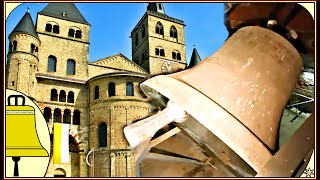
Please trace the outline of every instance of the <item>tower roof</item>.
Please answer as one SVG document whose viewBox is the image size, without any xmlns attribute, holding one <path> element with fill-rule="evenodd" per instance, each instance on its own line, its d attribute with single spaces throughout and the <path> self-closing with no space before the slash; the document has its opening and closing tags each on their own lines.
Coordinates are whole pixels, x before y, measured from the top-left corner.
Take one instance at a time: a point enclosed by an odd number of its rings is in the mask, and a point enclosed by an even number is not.
<svg viewBox="0 0 320 180">
<path fill-rule="evenodd" d="M 81 23 L 90 25 L 89 24 L 85 19 L 77 8 L 74 4 L 75 3 L 49 3 L 43 10 L 38 13 L 44 15 L 45 15 L 57 18 Z"/>
<path fill-rule="evenodd" d="M 35 29 L 35 27 L 32 20 L 31 16 L 29 12 L 26 12 L 22 18 L 10 34 L 11 35 L 13 33 L 25 33 L 33 36 L 37 38 L 38 39 L 39 39 L 38 35 Z"/>
<path fill-rule="evenodd" d="M 148 3 L 147 10 L 160 13 L 165 14 L 165 11 L 163 6 L 162 3 Z"/>
<path fill-rule="evenodd" d="M 195 47 L 193 50 L 193 51 L 190 62 L 188 66 L 188 68 L 190 68 L 198 64 L 201 60 L 201 59 Z"/>
</svg>

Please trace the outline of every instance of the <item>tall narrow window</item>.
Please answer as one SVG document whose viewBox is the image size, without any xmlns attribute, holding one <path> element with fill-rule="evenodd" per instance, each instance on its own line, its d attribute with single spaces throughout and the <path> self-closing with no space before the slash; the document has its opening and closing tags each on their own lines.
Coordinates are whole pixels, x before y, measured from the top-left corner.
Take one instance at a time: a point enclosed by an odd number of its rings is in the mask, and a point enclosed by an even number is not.
<svg viewBox="0 0 320 180">
<path fill-rule="evenodd" d="M 63 90 L 61 90 L 59 94 L 59 102 L 66 102 L 66 92 Z"/>
<path fill-rule="evenodd" d="M 52 30 L 52 25 L 50 24 L 46 24 L 45 29 L 46 32 L 51 32 Z"/>
<path fill-rule="evenodd" d="M 50 55 L 48 58 L 48 67 L 47 71 L 50 72 L 56 72 L 56 66 L 57 60 L 55 56 Z"/>
<path fill-rule="evenodd" d="M 13 51 L 16 51 L 17 49 L 17 41 L 13 41 Z"/>
<path fill-rule="evenodd" d="M 53 28 L 53 33 L 59 34 L 59 26 L 58 25 L 54 25 Z"/>
<path fill-rule="evenodd" d="M 34 44 L 31 44 L 30 51 L 31 54 L 35 53 L 35 50 L 36 48 Z"/>
<path fill-rule="evenodd" d="M 156 27 L 156 34 L 163 35 L 164 34 L 163 31 L 163 25 L 159 22 L 157 22 Z"/>
<path fill-rule="evenodd" d="M 160 52 L 160 56 L 163 56 L 164 58 L 165 54 L 164 49 L 161 49 Z"/>
<path fill-rule="evenodd" d="M 9 44 L 9 52 L 12 52 L 13 48 L 13 45 L 11 41 Z"/>
<path fill-rule="evenodd" d="M 161 4 L 158 4 L 159 11 L 160 10 L 162 10 Z"/>
<path fill-rule="evenodd" d="M 133 83 L 131 82 L 127 82 L 126 85 L 126 96 L 134 96 L 134 92 Z"/>
<path fill-rule="evenodd" d="M 57 101 L 58 100 L 58 96 L 57 91 L 56 89 L 52 89 L 51 92 L 51 96 L 50 100 L 53 101 Z"/>
<path fill-rule="evenodd" d="M 80 125 L 80 111 L 79 110 L 75 110 L 73 116 L 73 124 L 76 125 Z"/>
<path fill-rule="evenodd" d="M 98 137 L 99 143 L 99 147 L 107 147 L 107 127 L 106 123 L 102 123 L 99 125 L 98 132 L 99 136 Z"/>
<path fill-rule="evenodd" d="M 45 107 L 44 110 L 44 117 L 47 123 L 50 122 L 51 116 L 52 118 L 51 109 L 49 107 Z"/>
<path fill-rule="evenodd" d="M 71 91 L 68 92 L 67 101 L 69 103 L 74 103 L 74 93 Z"/>
<path fill-rule="evenodd" d="M 71 113 L 69 109 L 65 109 L 64 111 L 63 118 L 63 123 L 71 124 Z"/>
<path fill-rule="evenodd" d="M 94 99 L 99 99 L 99 88 L 97 85 L 94 89 Z"/>
<path fill-rule="evenodd" d="M 74 29 L 69 29 L 68 34 L 69 37 L 74 37 L 75 32 Z"/>
<path fill-rule="evenodd" d="M 175 38 L 177 38 L 177 31 L 175 27 L 173 26 L 171 26 L 170 31 L 170 37 Z"/>
<path fill-rule="evenodd" d="M 155 50 L 155 54 L 158 55 L 160 55 L 160 51 L 157 47 Z"/>
<path fill-rule="evenodd" d="M 112 82 L 108 84 L 108 96 L 110 97 L 115 96 L 115 83 Z"/>
<path fill-rule="evenodd" d="M 75 75 L 75 60 L 71 59 L 67 60 L 67 75 Z"/>
<path fill-rule="evenodd" d="M 135 46 L 137 46 L 139 42 L 138 39 L 138 34 L 136 32 L 135 37 Z"/>
<path fill-rule="evenodd" d="M 146 34 L 145 25 L 143 23 L 142 28 L 142 40 L 144 38 Z"/>
<path fill-rule="evenodd" d="M 76 30 L 75 37 L 77 38 L 81 38 L 82 35 L 80 30 Z"/>
</svg>

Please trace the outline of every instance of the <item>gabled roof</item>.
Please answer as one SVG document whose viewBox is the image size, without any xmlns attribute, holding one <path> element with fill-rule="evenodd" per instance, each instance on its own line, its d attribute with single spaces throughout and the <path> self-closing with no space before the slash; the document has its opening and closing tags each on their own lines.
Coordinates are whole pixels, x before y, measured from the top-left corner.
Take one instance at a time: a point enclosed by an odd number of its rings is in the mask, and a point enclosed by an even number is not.
<svg viewBox="0 0 320 180">
<path fill-rule="evenodd" d="M 45 15 L 57 18 L 85 24 L 90 25 L 85 19 L 77 8 L 74 4 L 75 3 L 49 3 L 43 10 L 38 13 L 44 15 Z"/>
<path fill-rule="evenodd" d="M 38 35 L 35 29 L 35 27 L 32 20 L 31 16 L 29 12 L 26 12 L 25 14 L 13 30 L 10 34 L 11 35 L 13 33 L 25 33 L 33 36 L 37 38 L 38 39 L 39 39 Z"/>
<path fill-rule="evenodd" d="M 194 66 L 200 62 L 201 60 L 201 59 L 195 47 L 193 50 L 193 51 L 190 62 L 187 68 L 190 68 Z"/>
<path fill-rule="evenodd" d="M 101 59 L 93 62 L 89 63 L 89 65 L 94 65 L 102 67 L 111 68 L 123 71 L 127 71 L 145 74 L 148 74 L 148 72 L 143 69 L 143 68 L 136 64 L 132 61 L 127 58 L 127 57 L 120 53 L 121 54 L 118 54 Z"/>
</svg>

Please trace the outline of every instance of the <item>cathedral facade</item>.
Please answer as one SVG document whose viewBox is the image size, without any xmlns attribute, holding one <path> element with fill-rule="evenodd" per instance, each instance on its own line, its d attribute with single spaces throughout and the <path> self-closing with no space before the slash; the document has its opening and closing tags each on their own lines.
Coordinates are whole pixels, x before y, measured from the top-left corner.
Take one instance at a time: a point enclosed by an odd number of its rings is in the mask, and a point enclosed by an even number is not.
<svg viewBox="0 0 320 180">
<path fill-rule="evenodd" d="M 20 91 L 35 101 L 44 115 L 51 134 L 54 122 L 70 124 L 69 139 L 69 147 L 70 163 L 54 164 L 50 161 L 46 176 L 51 177 L 57 176 L 74 177 L 128 177 L 137 176 L 136 171 L 137 167 L 134 154 L 126 140 L 123 133 L 123 128 L 128 124 L 154 114 L 155 108 L 148 100 L 140 89 L 139 84 L 153 75 L 164 74 L 180 71 L 186 69 L 186 58 L 184 34 L 184 22 L 166 15 L 162 3 L 149 3 L 146 12 L 131 32 L 132 42 L 132 60 L 121 54 L 111 55 L 99 60 L 89 60 L 89 39 L 90 25 L 73 3 L 49 3 L 42 11 L 38 12 L 35 26 L 28 11 L 22 18 L 8 37 L 10 42 L 6 68 L 6 88 Z M 93 166 L 87 166 L 86 157 L 89 151 L 92 151 L 88 159 Z M 198 56 L 192 58 L 197 60 Z"/>
</svg>

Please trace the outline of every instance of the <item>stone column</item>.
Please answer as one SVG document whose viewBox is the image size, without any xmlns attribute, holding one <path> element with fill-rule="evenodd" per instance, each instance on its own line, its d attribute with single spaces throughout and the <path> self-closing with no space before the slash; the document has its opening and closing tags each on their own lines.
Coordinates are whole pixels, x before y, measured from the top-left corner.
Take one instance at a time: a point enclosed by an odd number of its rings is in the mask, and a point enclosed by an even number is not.
<svg viewBox="0 0 320 180">
<path fill-rule="evenodd" d="M 116 174 L 114 173 L 116 172 L 115 169 L 115 153 L 110 153 L 111 160 L 110 167 L 110 177 L 115 177 Z"/>
<path fill-rule="evenodd" d="M 54 118 L 54 110 L 51 110 L 51 124 L 53 124 Z"/>
<path fill-rule="evenodd" d="M 75 113 L 71 112 L 70 115 L 70 124 L 73 125 L 73 114 Z"/>
<path fill-rule="evenodd" d="M 60 122 L 63 123 L 63 117 L 64 113 L 61 109 L 61 117 Z"/>
</svg>

